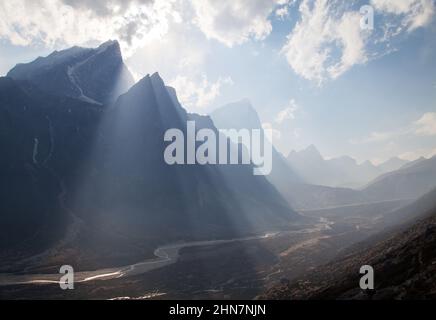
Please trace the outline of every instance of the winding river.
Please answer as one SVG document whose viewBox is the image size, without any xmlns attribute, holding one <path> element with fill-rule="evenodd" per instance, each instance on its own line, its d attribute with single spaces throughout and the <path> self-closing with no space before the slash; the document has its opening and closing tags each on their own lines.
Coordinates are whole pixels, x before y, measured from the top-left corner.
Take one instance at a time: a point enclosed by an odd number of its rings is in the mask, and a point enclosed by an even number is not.
<svg viewBox="0 0 436 320">
<path fill-rule="evenodd" d="M 149 259 L 142 262 L 122 267 L 101 269 L 94 271 L 75 272 L 74 279 L 76 283 L 93 281 L 98 280 L 107 280 L 132 276 L 141 274 L 176 263 L 180 255 L 181 249 L 191 247 L 209 246 L 254 240 L 259 240 L 273 238 L 285 234 L 299 234 L 310 233 L 329 229 L 332 222 L 321 218 L 320 223 L 310 228 L 293 231 L 272 232 L 257 236 L 224 240 L 199 241 L 182 243 L 161 246 L 154 251 L 155 258 Z M 0 274 L 0 286 L 34 284 L 58 284 L 61 276 L 60 274 Z"/>
</svg>

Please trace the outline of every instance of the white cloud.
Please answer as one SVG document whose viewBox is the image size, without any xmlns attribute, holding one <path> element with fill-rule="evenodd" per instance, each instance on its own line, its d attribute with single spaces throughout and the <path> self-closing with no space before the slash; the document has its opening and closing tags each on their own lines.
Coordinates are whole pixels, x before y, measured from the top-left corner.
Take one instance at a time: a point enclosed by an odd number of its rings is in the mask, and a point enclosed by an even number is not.
<svg viewBox="0 0 436 320">
<path fill-rule="evenodd" d="M 326 0 L 303 0 L 299 8 L 301 19 L 296 25 L 288 37 L 287 42 L 283 48 L 282 51 L 286 56 L 288 62 L 295 72 L 306 79 L 315 81 L 320 84 L 325 80 L 331 78 L 336 78 L 355 65 L 364 63 L 368 60 L 365 50 L 365 40 L 360 28 L 360 21 L 361 17 L 358 12 L 347 12 L 340 14 L 334 10 L 330 3 Z"/>
<path fill-rule="evenodd" d="M 234 81 L 229 77 L 223 77 L 214 82 L 210 82 L 204 74 L 199 79 L 189 78 L 185 76 L 178 76 L 169 83 L 176 89 L 178 97 L 185 108 L 186 106 L 189 110 L 202 109 L 207 107 L 219 96 L 221 89 L 224 85 L 232 85 Z"/>
<path fill-rule="evenodd" d="M 116 39 L 120 41 L 124 52 L 129 55 L 135 52 L 137 48 L 143 47 L 154 40 L 163 38 L 170 30 L 174 22 L 181 22 L 185 25 L 194 25 L 209 39 L 215 39 L 228 46 L 240 44 L 251 39 L 262 40 L 272 32 L 272 26 L 269 18 L 277 7 L 286 5 L 290 0 L 125 0 L 16 0 L 14 1 L 0 1 L 0 39 L 6 39 L 15 45 L 27 46 L 37 44 L 42 44 L 50 48 L 94 44 L 111 39 Z"/>
<path fill-rule="evenodd" d="M 288 37 L 287 42 L 283 48 L 282 52 L 295 73 L 308 80 L 315 81 L 320 85 L 327 80 L 337 78 L 356 65 L 362 64 L 397 50 L 392 44 L 390 40 L 401 35 L 407 34 L 421 27 L 427 26 L 431 21 L 435 12 L 435 0 L 371 0 L 371 4 L 378 13 L 376 24 L 380 30 L 376 29 L 372 33 L 361 29 L 360 24 L 361 16 L 359 11 L 353 6 L 353 1 L 345 2 L 337 0 L 302 0 L 299 7 L 300 19 Z"/>
<path fill-rule="evenodd" d="M 371 3 L 377 11 L 389 14 L 397 15 L 402 17 L 401 22 L 401 28 L 405 28 L 409 31 L 412 31 L 416 29 L 427 25 L 432 20 L 435 10 L 435 5 L 433 0 L 371 0 Z"/>
<path fill-rule="evenodd" d="M 154 0 L 61 0 L 61 3 L 65 4 L 74 8 L 85 9 L 93 12 L 98 15 L 103 16 L 124 13 L 133 2 L 138 4 L 145 3 L 149 3 Z"/>
<path fill-rule="evenodd" d="M 432 112 L 434 113 L 429 112 L 431 113 L 426 113 L 418 120 L 413 124 L 417 127 L 416 128 L 415 133 L 420 136 L 432 136 L 436 135 L 436 113 Z"/>
<path fill-rule="evenodd" d="M 207 40 L 198 32 L 194 33 L 188 24 L 172 22 L 169 26 L 169 31 L 164 37 L 151 40 L 144 47 L 138 48 L 134 54 L 126 60 L 127 64 L 134 66 L 138 73 L 144 75 L 158 71 L 166 80 L 173 79 L 178 75 L 183 75 L 188 78 L 199 77 L 201 76 L 200 70 L 204 70 L 206 58 L 209 52 L 209 48 L 207 45 Z"/>
<path fill-rule="evenodd" d="M 177 19 L 177 15 L 173 8 L 174 1 L 154 0 L 107 1 L 63 0 L 15 0 L 15 1 L 0 1 L 0 39 L 8 39 L 12 44 L 24 46 L 42 44 L 48 47 L 59 47 L 77 45 L 85 45 L 91 42 L 102 42 L 112 38 L 120 40 L 124 52 L 129 54 L 139 46 L 142 46 L 150 40 L 161 37 L 168 32 L 168 20 Z"/>
<path fill-rule="evenodd" d="M 278 113 L 275 119 L 275 122 L 279 124 L 281 124 L 285 121 L 287 120 L 291 120 L 295 119 L 295 114 L 298 109 L 299 111 L 299 107 L 298 105 L 294 99 L 293 99 L 291 100 L 290 101 L 288 107 L 287 107 Z"/>
<path fill-rule="evenodd" d="M 230 47 L 237 44 L 240 44 L 252 38 L 258 40 L 263 39 L 271 33 L 272 27 L 269 17 L 276 5 L 287 3 L 287 0 L 225 0 L 191 0 L 196 14 L 196 24 L 208 38 L 217 40 Z"/>
<path fill-rule="evenodd" d="M 137 0 L 15 0 L 13 1 L 0 1 L 0 39 L 8 39 L 12 44 L 24 46 L 41 44 L 49 48 L 61 48 L 74 45 L 93 45 L 111 39 L 119 39 L 124 53 L 129 56 L 149 44 L 154 46 L 159 41 L 164 42 L 167 35 L 180 33 L 178 29 L 191 28 L 190 34 L 197 34 L 206 39 L 214 39 L 230 47 L 251 40 L 264 40 L 272 31 L 271 19 L 275 17 L 283 17 L 289 14 L 291 7 L 301 14 L 300 20 L 289 35 L 286 43 L 282 50 L 294 71 L 304 78 L 321 83 L 328 79 L 335 79 L 355 65 L 365 63 L 372 55 L 368 54 L 367 41 L 367 34 L 360 30 L 360 13 L 338 0 Z M 371 0 L 371 4 L 381 13 L 389 18 L 384 21 L 384 34 L 373 42 L 385 42 L 405 30 L 412 31 L 422 26 L 428 25 L 434 15 L 435 9 L 434 0 Z M 193 49 L 190 55 L 184 55 L 187 65 L 190 59 L 197 59 Z M 391 21 L 392 15 L 400 20 L 400 28 Z M 300 1 L 299 8 L 293 6 Z"/>
<path fill-rule="evenodd" d="M 275 11 L 275 14 L 278 18 L 283 19 L 289 15 L 288 7 L 286 6 L 279 8 Z"/>
</svg>

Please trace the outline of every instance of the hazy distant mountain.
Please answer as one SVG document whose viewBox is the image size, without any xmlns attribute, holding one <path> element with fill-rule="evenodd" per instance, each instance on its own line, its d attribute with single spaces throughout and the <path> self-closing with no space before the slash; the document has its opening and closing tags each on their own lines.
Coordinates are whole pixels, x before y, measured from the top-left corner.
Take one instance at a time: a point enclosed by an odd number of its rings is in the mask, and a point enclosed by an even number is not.
<svg viewBox="0 0 436 320">
<path fill-rule="evenodd" d="M 291 165 L 302 178 L 307 182 L 311 184 L 335 187 L 354 188 L 358 188 L 365 185 L 372 180 L 381 174 L 398 169 L 407 162 L 398 158 L 393 158 L 379 166 L 375 166 L 369 160 L 359 165 L 353 158 L 346 156 L 325 160 L 315 146 L 312 145 L 307 148 L 298 152 L 293 151 L 288 155 L 288 160 Z"/>
<path fill-rule="evenodd" d="M 254 108 L 251 103 L 248 99 L 244 99 L 223 106 L 213 111 L 210 115 L 213 121 L 217 128 L 224 129 L 250 129 L 248 130 L 257 129 L 262 129 L 262 125 L 256 110 Z"/>
<path fill-rule="evenodd" d="M 348 205 L 369 203 L 397 199 L 411 199 L 416 198 L 428 191 L 436 185 L 436 180 L 432 174 L 426 175 L 421 182 L 412 183 L 409 187 L 404 186 L 409 192 L 399 190 L 399 185 L 390 184 L 383 188 L 385 181 L 380 187 L 370 186 L 364 190 L 357 190 L 357 188 L 366 185 L 370 181 L 380 176 L 375 182 L 396 173 L 396 168 L 416 167 L 404 160 L 397 158 L 393 158 L 377 167 L 369 161 L 359 164 L 352 158 L 347 156 L 326 160 L 313 144 L 307 148 L 298 152 L 293 151 L 289 154 L 287 162 L 280 153 L 273 149 L 273 170 L 268 179 L 295 209 L 316 209 Z M 243 100 L 222 107 L 212 112 L 211 117 L 215 125 L 220 129 L 258 129 L 262 127 L 257 113 L 248 100 Z M 416 165 L 426 163 L 417 160 Z M 391 172 L 390 174 L 382 175 L 386 172 Z"/>
<path fill-rule="evenodd" d="M 295 209 L 315 209 L 360 203 L 365 203 L 369 201 L 364 194 L 354 190 L 346 188 L 336 188 L 308 183 L 311 175 L 315 178 L 311 181 L 318 181 L 327 174 L 333 177 L 329 172 L 325 173 L 325 161 L 319 152 L 313 145 L 294 156 L 303 162 L 290 163 L 273 147 L 273 165 L 272 173 L 268 176 L 268 179 Z M 211 117 L 215 125 L 220 129 L 240 129 L 244 128 L 249 129 L 257 129 L 261 128 L 261 123 L 257 113 L 249 101 L 245 99 L 241 101 L 229 104 L 218 109 L 211 113 Z M 342 168 L 343 166 L 356 164 L 352 158 L 342 157 L 344 158 L 335 159 L 330 162 L 332 168 Z M 303 171 L 298 171 L 298 167 L 307 168 L 306 177 Z M 293 152 L 291 156 L 297 153 Z"/>
<path fill-rule="evenodd" d="M 17 81 L 10 78 L 0 78 L 0 146 L 3 155 L 0 159 L 0 239 L 0 253 L 2 262 L 9 266 L 8 260 L 40 251 L 45 248 L 62 249 L 62 254 L 55 259 L 66 257 L 74 260 L 79 268 L 91 268 L 100 265 L 123 263 L 152 254 L 155 245 L 174 241 L 237 236 L 283 228 L 298 220 L 300 216 L 292 210 L 272 185 L 262 176 L 254 176 L 252 165 L 226 166 L 169 166 L 164 161 L 164 132 L 170 128 L 178 128 L 186 134 L 186 120 L 196 120 L 198 128 L 206 127 L 217 131 L 210 118 L 187 113 L 178 102 L 174 89 L 167 87 L 157 73 L 143 78 L 109 108 L 102 106 L 80 96 L 70 99 L 71 92 L 62 91 L 68 87 L 60 86 L 60 92 L 56 92 L 50 79 L 37 85 L 29 81 Z M 90 64 L 83 71 L 84 80 L 95 75 L 94 64 Z M 48 65 L 44 67 L 46 74 L 54 74 L 64 68 L 52 63 L 53 71 Z M 97 66 L 112 69 L 111 63 Z M 46 256 L 42 262 L 50 264 L 50 259 Z"/>
<path fill-rule="evenodd" d="M 386 173 L 389 172 L 394 171 L 399 169 L 408 163 L 409 163 L 409 161 L 401 159 L 397 157 L 394 157 L 379 165 L 378 164 L 378 168 L 380 168 L 382 172 Z"/>
<path fill-rule="evenodd" d="M 407 164 L 398 170 L 384 174 L 376 179 L 367 186 L 363 191 L 367 196 L 372 198 L 395 199 L 411 199 L 418 198 L 436 187 L 436 157 L 429 159 L 420 159 L 411 164 Z"/>
<path fill-rule="evenodd" d="M 436 195 L 436 189 L 412 205 L 398 211 L 404 213 L 408 211 L 409 215 L 420 220 L 412 225 L 408 223 L 372 237 L 353 247 L 329 264 L 317 268 L 309 273 L 303 278 L 289 285 L 278 286 L 269 290 L 262 298 L 273 299 L 434 299 L 436 295 L 436 266 L 434 262 L 436 258 L 436 207 L 435 203 Z M 360 269 L 362 265 L 369 265 L 374 268 L 375 276 L 375 290 L 366 293 L 359 289 Z"/>
<path fill-rule="evenodd" d="M 251 130 L 256 129 L 263 131 L 261 122 L 257 113 L 251 104 L 249 100 L 245 99 L 240 101 L 228 104 L 217 109 L 209 115 L 218 129 L 247 129 Z M 279 191 L 288 190 L 293 184 L 303 182 L 300 178 L 293 170 L 286 161 L 286 159 L 272 146 L 272 173 L 266 177 Z"/>
<path fill-rule="evenodd" d="M 353 158 L 344 156 L 340 158 L 325 160 L 315 146 L 311 145 L 308 148 L 298 152 L 294 151 L 289 154 L 288 160 L 291 165 L 307 182 L 311 184 L 335 187 L 342 187 L 355 188 L 368 182 L 376 177 L 380 174 L 379 170 L 369 162 L 359 165 Z"/>
<path fill-rule="evenodd" d="M 53 53 L 46 57 L 40 57 L 32 62 L 24 64 L 19 64 L 6 75 L 16 80 L 28 80 L 43 90 L 56 95 L 64 95 L 70 97 L 77 98 L 87 102 L 105 104 L 113 102 L 119 95 L 126 92 L 134 82 L 133 78 L 124 63 L 122 57 L 119 44 L 115 41 L 108 41 L 95 49 L 76 47 Z"/>
<path fill-rule="evenodd" d="M 436 187 L 436 156 L 431 159 L 421 159 L 411 163 L 407 163 L 398 170 L 382 174 L 362 189 L 356 190 L 345 188 L 337 188 L 307 184 L 297 184 L 289 188 L 285 196 L 293 205 L 297 209 L 307 209 L 307 210 L 358 204 L 373 203 L 382 201 L 397 200 L 410 200 L 417 199 Z M 306 162 L 310 163 L 310 159 L 315 159 L 313 149 L 310 156 Z M 342 162 L 351 162 L 345 158 Z M 315 172 L 319 167 L 313 166 Z"/>
<path fill-rule="evenodd" d="M 405 164 L 401 167 L 398 169 L 404 169 L 415 166 L 416 165 L 419 163 L 423 162 L 427 160 L 427 158 L 423 157 L 421 157 L 413 161 L 409 162 Z"/>
</svg>

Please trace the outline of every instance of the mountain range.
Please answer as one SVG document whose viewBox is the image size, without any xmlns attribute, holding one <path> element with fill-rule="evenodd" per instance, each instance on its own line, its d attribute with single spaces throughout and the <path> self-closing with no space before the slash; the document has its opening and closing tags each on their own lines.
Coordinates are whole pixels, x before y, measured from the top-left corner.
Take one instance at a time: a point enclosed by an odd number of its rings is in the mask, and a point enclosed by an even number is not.
<svg viewBox="0 0 436 320">
<path fill-rule="evenodd" d="M 415 199 L 421 196 L 436 186 L 436 180 L 433 173 L 436 167 L 431 159 L 421 159 L 411 163 L 398 158 L 393 158 L 377 167 L 368 161 L 359 165 L 355 160 L 350 157 L 346 156 L 329 160 L 325 160 L 315 146 L 311 145 L 306 149 L 299 152 L 291 152 L 287 159 L 273 147 L 273 168 L 271 173 L 267 178 L 290 204 L 294 208 L 300 210 L 309 210 L 402 199 Z M 209 115 L 218 129 L 254 129 L 263 130 L 259 116 L 249 100 L 245 99 L 218 108 Z M 403 174 L 405 169 L 412 175 L 410 179 L 414 183 L 409 185 Z M 339 187 L 338 185 L 351 185 L 362 188 Z"/>
<path fill-rule="evenodd" d="M 427 193 L 436 187 L 436 157 L 429 159 L 422 159 L 411 163 L 407 163 L 399 169 L 379 176 L 362 188 L 358 189 L 332 187 L 307 184 L 297 184 L 287 189 L 286 198 L 293 204 L 295 208 L 307 210 L 338 207 L 342 206 L 367 204 L 395 200 L 415 200 Z"/>
<path fill-rule="evenodd" d="M 409 162 L 396 157 L 392 158 L 385 162 L 377 166 L 368 161 L 358 164 L 356 160 L 348 156 L 345 156 L 326 160 L 313 144 L 307 148 L 298 152 L 292 151 L 287 158 L 291 166 L 307 183 L 332 187 L 347 188 L 352 188 L 357 189 L 364 186 L 382 174 L 397 170 Z"/>
<path fill-rule="evenodd" d="M 73 262 L 81 269 L 133 262 L 153 254 L 155 246 L 172 242 L 235 237 L 297 227 L 306 221 L 296 210 L 324 208 L 402 199 L 417 199 L 436 186 L 436 157 L 405 164 L 401 159 L 393 159 L 377 167 L 369 163 L 359 165 L 349 157 L 325 160 L 313 145 L 303 152 L 293 152 L 287 160 L 272 146 L 272 173 L 266 177 L 253 175 L 253 165 L 167 165 L 163 158 L 165 148 L 164 133 L 169 129 L 178 129 L 187 135 L 186 121 L 195 121 L 197 130 L 208 128 L 219 134 L 218 129 L 263 129 L 259 117 L 247 99 L 218 108 L 209 116 L 188 113 L 179 102 L 175 89 L 167 86 L 157 72 L 146 76 L 136 83 L 124 64 L 118 43 L 110 41 L 94 49 L 73 47 L 13 68 L 6 77 L 0 78 L 0 147 L 3 152 L 0 158 L 0 244 L 1 270 L 23 270 L 19 262 L 31 257 L 43 269 L 66 261 Z M 376 171 L 382 173 L 360 190 L 328 185 L 364 184 Z M 241 150 L 236 142 L 228 141 L 228 151 Z M 397 216 L 410 216 L 403 212 Z"/>
<path fill-rule="evenodd" d="M 166 86 L 158 74 L 148 75 L 132 86 L 132 78 L 123 64 L 118 42 L 108 42 L 95 49 L 71 48 L 14 68 L 5 78 L 0 78 L 0 146 L 4 153 L 0 160 L 0 173 L 3 178 L 0 183 L 1 207 L 0 224 L 2 267 L 13 268 L 15 262 L 38 253 L 40 263 L 48 264 L 74 260 L 78 268 L 92 268 L 142 259 L 147 255 L 151 256 L 156 245 L 172 242 L 239 236 L 292 227 L 302 219 L 263 176 L 253 176 L 253 165 L 225 166 L 168 166 L 164 160 L 164 134 L 167 129 L 176 128 L 186 133 L 186 121 L 195 120 L 198 128 L 217 130 L 209 117 L 187 113 L 179 103 L 174 89 Z"/>
</svg>

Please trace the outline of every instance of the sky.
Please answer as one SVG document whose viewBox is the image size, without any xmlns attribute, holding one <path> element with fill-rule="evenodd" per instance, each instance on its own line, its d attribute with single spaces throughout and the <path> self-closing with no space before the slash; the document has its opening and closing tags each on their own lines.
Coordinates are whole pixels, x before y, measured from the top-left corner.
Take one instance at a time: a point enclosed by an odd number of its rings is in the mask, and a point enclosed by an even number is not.
<svg viewBox="0 0 436 320">
<path fill-rule="evenodd" d="M 292 149 L 300 150 L 314 143 L 327 158 L 348 155 L 362 162 L 368 159 L 378 164 L 396 155 L 408 160 L 436 155 L 436 0 L 144 0 L 0 0 L 0 75 L 5 75 L 14 65 L 75 45 L 94 47 L 110 38 L 120 42 L 126 63 L 136 79 L 158 71 L 167 84 L 175 87 L 184 106 L 190 111 L 205 114 L 225 104 L 247 98 L 258 112 L 264 127 L 274 129 L 274 144 L 285 156 Z"/>
</svg>

